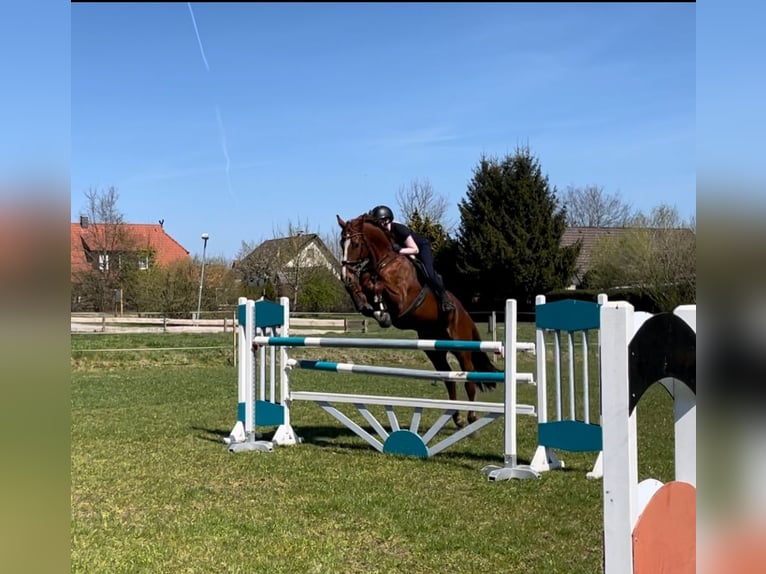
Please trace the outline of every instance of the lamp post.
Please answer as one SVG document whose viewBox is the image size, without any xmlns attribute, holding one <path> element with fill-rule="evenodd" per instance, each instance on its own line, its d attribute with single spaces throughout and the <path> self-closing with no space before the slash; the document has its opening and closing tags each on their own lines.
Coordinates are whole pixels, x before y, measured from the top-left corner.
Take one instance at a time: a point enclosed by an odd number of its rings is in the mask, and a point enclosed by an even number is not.
<svg viewBox="0 0 766 574">
<path fill-rule="evenodd" d="M 203 233 L 201 237 L 203 241 L 203 249 L 201 270 L 201 274 L 199 287 L 198 302 L 197 312 L 195 318 L 195 324 L 199 321 L 201 308 L 201 304 L 203 284 L 204 280 L 205 260 L 206 246 L 209 236 L 207 233 Z"/>
</svg>

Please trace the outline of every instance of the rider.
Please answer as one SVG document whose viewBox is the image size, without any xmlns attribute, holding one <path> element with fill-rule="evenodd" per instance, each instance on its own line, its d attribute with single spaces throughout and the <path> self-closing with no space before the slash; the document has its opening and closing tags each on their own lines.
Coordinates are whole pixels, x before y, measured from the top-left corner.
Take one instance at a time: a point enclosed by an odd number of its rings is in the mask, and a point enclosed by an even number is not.
<svg viewBox="0 0 766 574">
<path fill-rule="evenodd" d="M 442 311 L 449 312 L 455 310 L 455 306 L 448 297 L 440 277 L 435 271 L 433 265 L 433 257 L 430 243 L 428 239 L 414 232 L 404 224 L 394 221 L 394 216 L 392 210 L 383 204 L 373 208 L 369 213 L 384 228 L 390 231 L 393 235 L 396 243 L 395 250 L 400 254 L 408 256 L 417 256 L 423 264 L 434 292 L 441 305 Z"/>
</svg>

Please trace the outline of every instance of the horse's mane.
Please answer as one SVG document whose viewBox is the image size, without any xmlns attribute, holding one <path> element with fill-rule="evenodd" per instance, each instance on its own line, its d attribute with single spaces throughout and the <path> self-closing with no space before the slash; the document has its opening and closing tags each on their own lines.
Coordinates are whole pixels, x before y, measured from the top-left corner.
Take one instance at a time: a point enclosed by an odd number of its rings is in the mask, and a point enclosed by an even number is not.
<svg viewBox="0 0 766 574">
<path fill-rule="evenodd" d="M 357 220 L 361 220 L 363 229 L 365 224 L 370 224 L 376 233 L 381 233 L 383 237 L 387 240 L 392 249 L 395 243 L 395 239 L 392 233 L 381 225 L 378 220 L 369 215 L 370 214 L 365 213 L 356 218 Z"/>
</svg>

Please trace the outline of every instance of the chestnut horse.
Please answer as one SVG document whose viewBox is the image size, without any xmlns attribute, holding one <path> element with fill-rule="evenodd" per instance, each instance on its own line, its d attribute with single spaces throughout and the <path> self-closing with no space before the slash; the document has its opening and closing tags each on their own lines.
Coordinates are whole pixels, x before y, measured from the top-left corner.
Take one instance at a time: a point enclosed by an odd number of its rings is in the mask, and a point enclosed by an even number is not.
<svg viewBox="0 0 766 574">
<path fill-rule="evenodd" d="M 413 261 L 407 256 L 398 254 L 394 249 L 394 239 L 391 233 L 382 227 L 371 217 L 363 215 L 346 222 L 336 214 L 341 229 L 342 269 L 344 284 L 359 312 L 375 318 L 382 327 L 393 327 L 403 330 L 416 330 L 419 339 L 481 341 L 477 327 L 458 299 L 452 293 L 448 294 L 456 309 L 448 314 L 442 311 L 437 297 L 420 277 Z M 457 360 L 462 371 L 498 372 L 486 353 L 477 351 L 449 351 Z M 436 371 L 452 371 L 447 358 L 448 351 L 424 350 Z M 477 387 L 482 391 L 496 388 L 496 383 L 465 381 L 465 387 L 469 402 L 474 401 Z M 456 400 L 456 381 L 445 380 L 449 399 Z M 466 423 L 457 411 L 452 417 L 457 427 L 462 427 Z M 476 420 L 475 412 L 468 411 L 468 423 Z"/>
</svg>

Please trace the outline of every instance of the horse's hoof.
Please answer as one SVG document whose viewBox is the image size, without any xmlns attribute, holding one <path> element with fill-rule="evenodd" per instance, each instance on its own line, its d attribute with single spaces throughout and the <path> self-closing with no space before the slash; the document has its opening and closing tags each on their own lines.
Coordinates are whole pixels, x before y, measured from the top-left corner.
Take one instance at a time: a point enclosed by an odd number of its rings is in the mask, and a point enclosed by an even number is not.
<svg viewBox="0 0 766 574">
<path fill-rule="evenodd" d="M 453 418 L 454 423 L 458 429 L 462 429 L 465 425 L 465 419 L 461 416 L 457 416 Z"/>
<path fill-rule="evenodd" d="M 374 311 L 372 307 L 371 306 L 368 308 L 361 308 L 360 313 L 364 316 L 369 317 L 373 317 L 374 315 Z"/>
<path fill-rule="evenodd" d="M 386 328 L 390 327 L 392 325 L 391 318 L 389 313 L 385 312 L 375 311 L 374 317 L 377 321 L 381 327 Z"/>
</svg>

